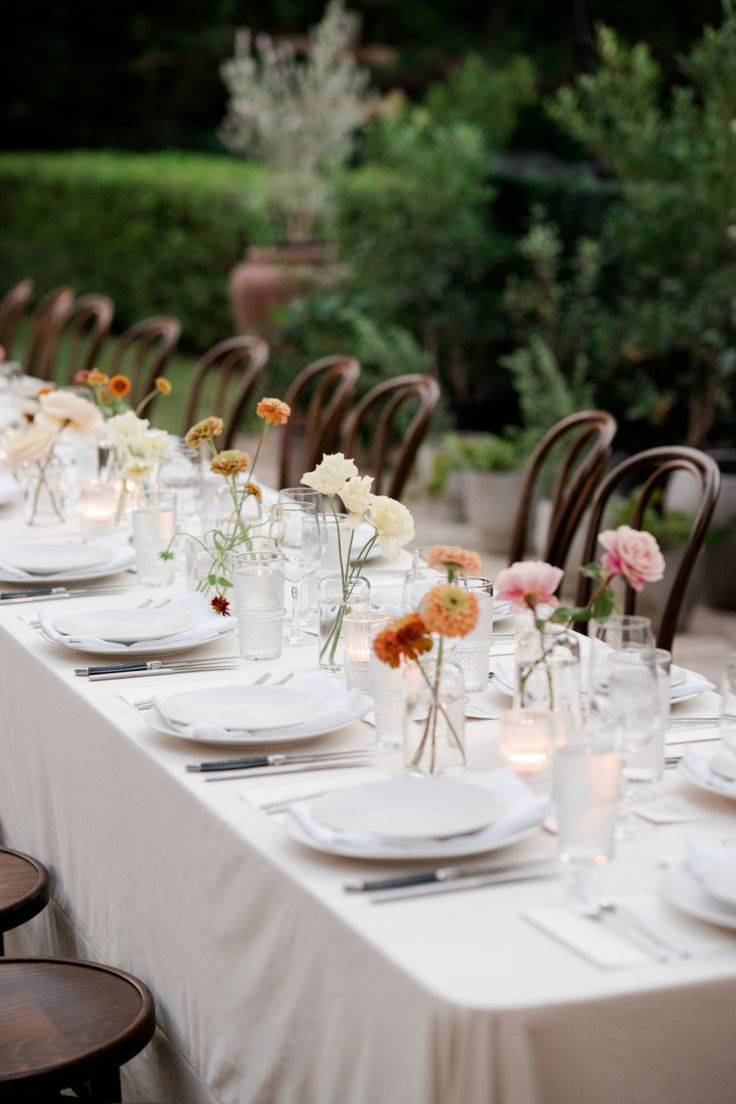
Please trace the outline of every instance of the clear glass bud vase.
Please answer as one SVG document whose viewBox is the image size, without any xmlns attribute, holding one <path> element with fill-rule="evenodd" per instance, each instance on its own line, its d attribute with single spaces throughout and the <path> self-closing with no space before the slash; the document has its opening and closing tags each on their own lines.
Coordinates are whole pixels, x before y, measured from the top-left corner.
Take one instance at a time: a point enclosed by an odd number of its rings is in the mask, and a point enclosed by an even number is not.
<svg viewBox="0 0 736 1104">
<path fill-rule="evenodd" d="M 560 626 L 547 624 L 541 633 L 536 627 L 523 629 L 516 638 L 516 673 L 515 706 L 519 708 L 548 709 L 567 715 L 573 723 L 580 718 L 581 696 L 581 671 L 579 642 L 575 635 Z"/>
<path fill-rule="evenodd" d="M 404 734 L 404 759 L 406 768 L 413 773 L 424 775 L 458 773 L 466 768 L 465 739 L 465 688 L 463 670 L 458 664 L 445 660 L 438 665 L 437 659 L 430 658 L 416 663 L 409 663 L 404 671 L 406 708 Z"/>
<path fill-rule="evenodd" d="M 64 465 L 57 456 L 51 456 L 47 461 L 27 461 L 22 464 L 19 473 L 24 495 L 24 519 L 27 525 L 63 524 L 65 520 L 65 500 Z"/>
<path fill-rule="evenodd" d="M 319 582 L 318 591 L 320 668 L 335 673 L 342 672 L 344 665 L 342 629 L 344 616 L 360 609 L 370 609 L 370 585 L 367 579 L 360 577 L 344 582 L 340 574 L 324 576 Z"/>
</svg>

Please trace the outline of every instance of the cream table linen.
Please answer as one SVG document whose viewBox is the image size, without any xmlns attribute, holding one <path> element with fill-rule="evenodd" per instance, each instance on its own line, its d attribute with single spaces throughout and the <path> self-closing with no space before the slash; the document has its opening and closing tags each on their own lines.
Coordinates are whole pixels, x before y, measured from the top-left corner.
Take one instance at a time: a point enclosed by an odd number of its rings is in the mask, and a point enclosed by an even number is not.
<svg viewBox="0 0 736 1104">
<path fill-rule="evenodd" d="M 54 906 L 8 938 L 8 953 L 71 953 L 104 960 L 144 978 L 156 997 L 159 1030 L 153 1044 L 123 1071 L 130 1099 L 231 1104 L 646 1104 L 733 1104 L 736 1081 L 736 938 L 714 937 L 710 953 L 693 960 L 602 972 L 522 919 L 521 910 L 559 902 L 560 883 L 536 882 L 379 906 L 341 891 L 345 878 L 396 868 L 317 854 L 292 841 L 280 822 L 242 799 L 243 780 L 212 783 L 182 770 L 186 762 L 211 756 L 213 749 L 155 735 L 118 692 L 147 694 L 161 686 L 150 679 L 91 684 L 71 673 L 76 658 L 42 640 L 25 621 L 39 606 L 0 608 L 0 748 L 0 827 L 5 841 L 46 861 L 52 873 Z M 659 878 L 658 859 L 681 852 L 687 839 L 722 840 L 736 828 L 736 804 L 687 788 L 688 797 L 709 815 L 700 822 L 661 827 L 654 841 L 623 848 L 606 882 L 612 892 L 652 894 Z M 496 721 L 470 721 L 468 725 L 470 761 L 480 770 L 498 765 Z M 316 663 L 316 646 L 287 650 L 278 663 L 243 663 L 243 678 L 253 680 L 263 671 L 305 670 Z M 359 722 L 318 742 L 320 747 L 369 744 L 373 729 Z M 166 690 L 233 681 L 235 671 L 166 677 Z M 247 787 L 274 797 L 295 791 L 294 776 L 249 781 Z M 553 837 L 541 833 L 513 849 L 518 856 L 554 853 Z M 109 605 L 109 598 L 63 602 L 64 610 Z M 701 712 L 718 706 L 712 694 L 678 709 Z M 304 793 L 329 783 L 329 775 L 304 775 Z M 232 652 L 232 639 L 207 645 L 207 654 Z M 119 603 L 134 605 L 150 592 L 135 587 Z M 687 785 L 670 771 L 664 786 L 674 793 Z M 708 940 L 708 926 L 684 920 L 703 939 Z M 0 523 L 0 539 L 10 539 L 11 523 Z"/>
</svg>

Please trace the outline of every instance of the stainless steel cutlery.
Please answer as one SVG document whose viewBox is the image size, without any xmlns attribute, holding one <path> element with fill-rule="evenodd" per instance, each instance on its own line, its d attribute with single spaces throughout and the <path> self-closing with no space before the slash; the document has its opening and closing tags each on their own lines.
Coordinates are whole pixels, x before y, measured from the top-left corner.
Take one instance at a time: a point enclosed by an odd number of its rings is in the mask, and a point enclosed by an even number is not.
<svg viewBox="0 0 736 1104">
<path fill-rule="evenodd" d="M 241 769 L 251 769 L 272 766 L 280 766 L 326 760 L 347 760 L 369 756 L 375 754 L 377 748 L 336 750 L 327 752 L 316 752 L 289 754 L 281 753 L 266 754 L 222 760 L 207 761 L 186 765 L 187 772 L 217 772 Z"/>
<path fill-rule="evenodd" d="M 68 588 L 64 587 L 48 588 L 0 593 L 0 606 L 31 603 L 41 601 L 45 602 L 70 598 L 78 598 L 120 593 L 133 590 L 135 585 L 127 583 L 102 587 Z"/>
</svg>

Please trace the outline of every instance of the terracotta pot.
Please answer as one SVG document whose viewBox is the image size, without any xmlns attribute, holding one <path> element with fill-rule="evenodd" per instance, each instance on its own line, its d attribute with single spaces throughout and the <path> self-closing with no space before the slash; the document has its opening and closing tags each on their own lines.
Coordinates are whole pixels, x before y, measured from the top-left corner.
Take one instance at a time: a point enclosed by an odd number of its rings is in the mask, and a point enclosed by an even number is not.
<svg viewBox="0 0 736 1104">
<path fill-rule="evenodd" d="M 326 243 L 304 242 L 272 247 L 253 246 L 247 250 L 245 261 L 233 268 L 229 276 L 228 287 L 236 331 L 269 337 L 278 328 L 273 317 L 274 311 L 300 295 L 306 294 L 315 289 L 338 283 L 346 275 L 347 267 L 336 262 L 334 248 Z"/>
<path fill-rule="evenodd" d="M 523 476 L 521 472 L 480 472 L 465 469 L 461 474 L 466 517 L 474 522 L 478 531 L 479 543 L 484 551 L 508 554 L 514 517 L 520 494 Z"/>
</svg>

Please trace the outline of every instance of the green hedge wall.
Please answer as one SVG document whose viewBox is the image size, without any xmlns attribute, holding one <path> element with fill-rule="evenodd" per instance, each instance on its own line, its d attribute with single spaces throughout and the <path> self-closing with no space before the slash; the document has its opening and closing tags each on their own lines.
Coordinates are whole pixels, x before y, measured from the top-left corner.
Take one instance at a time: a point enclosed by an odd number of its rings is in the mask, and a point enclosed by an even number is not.
<svg viewBox="0 0 736 1104">
<path fill-rule="evenodd" d="M 199 350 L 233 332 L 226 292 L 226 276 L 250 242 L 264 240 L 266 229 L 260 168 L 224 158 L 174 153 L 140 155 L 97 152 L 0 154 L 0 286 L 3 290 L 24 275 L 33 275 L 40 291 L 67 282 L 80 294 L 94 290 L 110 295 L 116 303 L 116 327 L 123 327 L 154 313 L 177 315 L 184 327 L 182 343 Z"/>
</svg>

